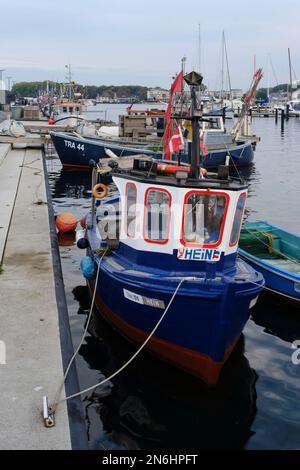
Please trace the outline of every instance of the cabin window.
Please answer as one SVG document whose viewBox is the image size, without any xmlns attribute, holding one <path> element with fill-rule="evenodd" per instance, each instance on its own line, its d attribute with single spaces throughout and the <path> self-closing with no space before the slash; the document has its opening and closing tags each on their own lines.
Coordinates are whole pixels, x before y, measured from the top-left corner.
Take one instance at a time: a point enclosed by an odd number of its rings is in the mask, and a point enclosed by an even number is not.
<svg viewBox="0 0 300 470">
<path fill-rule="evenodd" d="M 194 192 L 186 194 L 184 209 L 184 218 L 182 242 L 183 244 L 192 246 L 196 245 L 213 247 L 218 245 L 221 241 L 225 220 L 229 196 L 224 194 Z"/>
<path fill-rule="evenodd" d="M 73 113 L 73 107 L 69 107 L 69 113 Z"/>
<path fill-rule="evenodd" d="M 240 231 L 242 220 L 245 205 L 246 201 L 246 193 L 244 193 L 240 195 L 237 203 L 235 215 L 230 239 L 230 246 L 234 246 L 238 242 Z"/>
<path fill-rule="evenodd" d="M 133 238 L 134 238 L 135 234 L 136 218 L 136 201 L 137 193 L 136 186 L 132 183 L 128 183 L 126 187 L 126 219 L 125 223 L 126 225 L 126 229 L 125 229 L 128 237 Z"/>
<path fill-rule="evenodd" d="M 67 113 L 67 107 L 63 107 L 63 113 Z"/>
<path fill-rule="evenodd" d="M 167 243 L 169 237 L 170 215 L 171 195 L 167 190 L 147 189 L 145 197 L 145 208 L 144 231 L 144 237 L 146 241 L 154 243 L 160 243 L 162 244 Z"/>
<path fill-rule="evenodd" d="M 78 113 L 80 109 L 77 105 L 76 110 Z"/>
</svg>

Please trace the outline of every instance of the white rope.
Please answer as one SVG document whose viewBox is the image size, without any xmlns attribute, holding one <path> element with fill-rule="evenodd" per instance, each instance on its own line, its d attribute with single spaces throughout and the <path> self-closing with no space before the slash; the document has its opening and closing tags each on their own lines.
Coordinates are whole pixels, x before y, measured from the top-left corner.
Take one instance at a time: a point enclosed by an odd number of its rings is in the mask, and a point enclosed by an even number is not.
<svg viewBox="0 0 300 470">
<path fill-rule="evenodd" d="M 248 280 L 247 282 L 248 282 L 255 285 L 259 286 L 267 290 L 282 296 L 289 298 L 293 300 L 300 301 L 300 299 L 281 292 L 273 289 L 264 285 L 263 287 L 261 284 L 260 284 L 253 281 Z"/>
<path fill-rule="evenodd" d="M 60 402 L 55 403 L 55 407 L 60 403 L 76 397 L 88 392 L 100 386 L 109 381 L 125 369 L 138 355 L 143 349 L 152 337 L 164 318 L 168 311 L 173 301 L 176 296 L 179 289 L 185 278 L 182 278 L 178 284 L 168 304 L 159 320 L 144 342 L 143 343 L 130 359 L 111 375 L 100 382 L 81 391 L 64 398 L 59 401 Z M 97 282 L 95 282 L 95 286 L 94 293 L 95 294 L 96 291 Z M 76 355 L 81 344 L 80 344 L 74 356 Z M 99 271 L 100 262 L 99 262 L 98 270 L 97 275 Z M 84 335 L 85 335 L 87 329 L 86 327 Z M 94 294 L 93 301 L 95 297 Z"/>
<path fill-rule="evenodd" d="M 51 405 L 51 409 L 55 411 L 55 410 L 60 402 L 59 400 L 63 386 L 67 377 L 72 364 L 82 345 L 89 327 L 90 321 L 92 315 L 95 299 L 96 293 L 96 289 L 98 281 L 101 263 L 103 258 L 107 252 L 108 248 L 106 248 L 101 257 L 98 264 L 97 272 L 95 282 L 95 286 L 94 290 L 91 304 L 85 328 L 81 339 L 71 359 L 70 360 L 66 370 L 62 381 L 56 393 L 53 405 Z"/>
</svg>

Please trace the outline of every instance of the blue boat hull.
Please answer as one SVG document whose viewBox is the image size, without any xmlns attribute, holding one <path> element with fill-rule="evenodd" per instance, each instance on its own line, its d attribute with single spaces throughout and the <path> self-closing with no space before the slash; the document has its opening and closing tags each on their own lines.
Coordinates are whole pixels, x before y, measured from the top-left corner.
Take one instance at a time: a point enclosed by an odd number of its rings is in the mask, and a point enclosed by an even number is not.
<svg viewBox="0 0 300 470">
<path fill-rule="evenodd" d="M 293 276 L 288 273 L 278 269 L 271 265 L 262 261 L 243 250 L 239 248 L 239 253 L 242 258 L 248 262 L 252 267 L 258 271 L 263 275 L 265 280 L 266 286 L 274 290 L 274 293 L 283 294 L 290 297 L 295 300 L 300 300 L 300 276 Z"/>
<path fill-rule="evenodd" d="M 68 167 L 84 167 L 89 168 L 89 161 L 93 160 L 97 161 L 102 158 L 108 158 L 105 149 L 113 151 L 118 156 L 126 156 L 139 155 L 143 154 L 158 159 L 164 159 L 162 152 L 156 152 L 142 148 L 137 148 L 122 146 L 106 141 L 98 141 L 78 138 L 68 134 L 51 132 L 51 137 L 58 155 L 63 166 Z M 250 165 L 254 157 L 253 149 L 250 141 L 245 141 L 228 150 L 226 148 L 209 152 L 204 161 L 204 168 L 216 168 L 220 165 L 225 163 L 226 156 L 230 153 L 231 157 L 230 165 L 241 167 Z M 182 155 L 182 161 L 187 161 L 187 155 Z"/>
<path fill-rule="evenodd" d="M 266 286 L 280 295 L 286 296 L 292 300 L 295 300 L 300 307 L 300 268 L 298 270 L 300 254 L 300 236 L 283 229 L 267 222 L 262 221 L 258 222 L 249 222 L 245 223 L 243 230 L 251 236 L 251 230 L 258 234 L 268 234 L 279 242 L 278 248 L 274 247 L 275 255 L 277 250 L 282 256 L 283 262 L 279 259 L 268 259 L 266 255 L 255 256 L 258 254 L 251 253 L 239 247 L 238 251 L 240 256 L 250 264 L 253 268 L 262 273 L 265 279 Z M 294 264 L 291 260 L 296 260 Z M 266 254 L 268 249 L 266 245 Z M 256 234 L 256 239 L 259 237 Z"/>
<path fill-rule="evenodd" d="M 250 314 L 250 310 L 262 288 L 263 278 L 240 260 L 237 264 L 242 263 L 232 274 L 217 280 L 206 279 L 205 273 L 198 273 L 199 280 L 184 280 L 164 319 L 147 345 L 147 350 L 159 358 L 200 378 L 210 385 L 216 384 L 223 365 L 240 336 Z M 140 266 L 130 264 L 130 270 L 125 258 L 115 253 L 101 261 L 100 277 L 97 287 L 96 303 L 102 315 L 121 333 L 138 346 L 144 342 L 161 317 L 182 277 L 188 275 L 183 272 L 164 273 L 154 268 L 147 268 L 147 276 Z M 245 280 L 245 272 L 250 280 L 254 280 L 259 286 Z M 91 279 L 88 283 L 92 292 L 95 286 Z M 242 274 L 243 279 L 236 282 L 235 277 Z M 100 259 L 95 254 L 94 259 L 97 265 Z M 88 237 L 92 248 L 93 244 L 92 237 Z"/>
</svg>

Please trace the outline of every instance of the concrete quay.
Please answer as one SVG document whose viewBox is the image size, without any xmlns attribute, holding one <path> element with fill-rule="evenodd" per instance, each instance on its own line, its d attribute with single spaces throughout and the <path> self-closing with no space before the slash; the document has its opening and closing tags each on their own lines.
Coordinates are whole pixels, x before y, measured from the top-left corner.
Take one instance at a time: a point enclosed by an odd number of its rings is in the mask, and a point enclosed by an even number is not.
<svg viewBox="0 0 300 470">
<path fill-rule="evenodd" d="M 60 404 L 56 412 L 54 428 L 45 428 L 42 416 L 42 397 L 47 394 L 50 404 L 63 378 L 63 372 L 72 353 L 72 345 L 67 317 L 62 276 L 59 272 L 60 262 L 58 254 L 53 252 L 55 231 L 52 225 L 48 210 L 48 197 L 41 149 L 24 149 L 12 150 L 9 144 L 0 144 L 0 256 L 2 260 L 0 278 L 0 449 L 74 449 L 87 448 L 85 431 L 80 399 L 76 399 Z M 79 391 L 75 367 L 66 381 L 66 395 Z"/>
</svg>

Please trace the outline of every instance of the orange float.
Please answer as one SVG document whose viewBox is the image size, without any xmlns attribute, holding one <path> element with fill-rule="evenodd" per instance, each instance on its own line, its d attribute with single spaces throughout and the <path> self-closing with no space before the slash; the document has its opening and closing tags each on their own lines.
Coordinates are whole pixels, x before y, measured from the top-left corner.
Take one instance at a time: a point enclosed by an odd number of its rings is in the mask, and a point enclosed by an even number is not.
<svg viewBox="0 0 300 470">
<path fill-rule="evenodd" d="M 57 229 L 61 232 L 70 232 L 75 230 L 77 225 L 77 219 L 74 214 L 68 212 L 59 213 L 56 219 L 56 225 Z"/>
<path fill-rule="evenodd" d="M 175 165 L 169 164 L 165 164 L 159 163 L 157 166 L 157 172 L 164 174 L 174 174 L 179 170 L 184 170 L 190 172 L 192 167 L 188 166 Z M 207 174 L 207 170 L 204 168 L 202 168 L 201 167 L 200 172 L 202 176 L 206 176 Z"/>
</svg>

